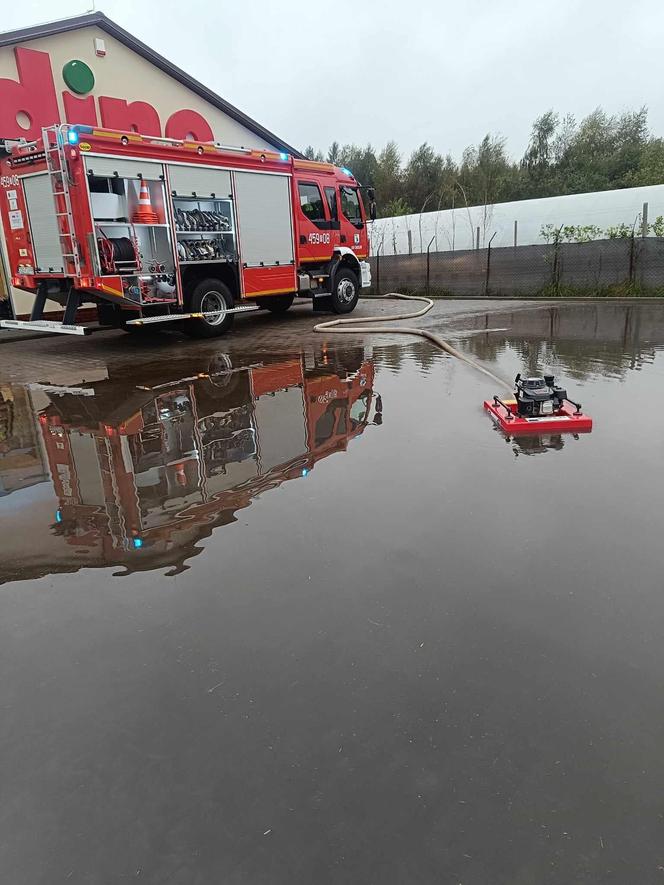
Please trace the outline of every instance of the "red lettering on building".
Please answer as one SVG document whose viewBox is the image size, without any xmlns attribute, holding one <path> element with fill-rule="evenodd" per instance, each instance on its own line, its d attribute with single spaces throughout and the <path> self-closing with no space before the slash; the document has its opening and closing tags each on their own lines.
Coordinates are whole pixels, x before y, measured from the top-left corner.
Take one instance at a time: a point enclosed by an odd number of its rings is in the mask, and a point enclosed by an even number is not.
<svg viewBox="0 0 664 885">
<path fill-rule="evenodd" d="M 77 97 L 66 91 L 62 93 L 66 121 L 73 124 L 78 124 L 94 126 L 98 125 L 97 115 L 94 98 L 92 95 L 83 98 Z"/>
<path fill-rule="evenodd" d="M 209 125 L 203 117 L 197 112 L 190 110 L 180 110 L 170 116 L 166 124 L 165 137 L 181 140 L 189 139 L 203 142 L 214 141 L 214 135 Z"/>
<path fill-rule="evenodd" d="M 61 122 L 49 53 L 18 47 L 14 47 L 18 80 L 0 79 L 0 138 L 18 138 L 37 139 L 41 134 L 41 129 Z M 158 112 L 151 104 L 141 101 L 131 101 L 104 96 L 99 98 L 99 107 L 102 125 L 111 129 L 134 131 L 151 136 L 161 136 L 161 124 Z M 210 125 L 200 113 L 185 108 L 172 114 L 165 125 L 165 137 L 176 139 L 192 139 L 198 141 L 214 141 L 214 135 Z M 97 126 L 98 119 L 94 95 L 78 97 L 65 90 L 62 94 L 65 120 L 70 123 Z"/>
<path fill-rule="evenodd" d="M 48 54 L 33 50 L 16 47 L 14 51 L 19 81 L 0 79 L 0 137 L 36 139 L 40 136 L 42 127 L 51 125 L 59 120 L 59 113 L 50 62 Z M 27 127 L 19 124 L 20 115 L 24 115 Z"/>
<path fill-rule="evenodd" d="M 104 96 L 99 98 L 100 111 L 102 120 L 102 125 L 110 129 L 140 133 L 146 135 L 161 136 L 161 125 L 157 111 L 148 103 L 141 101 L 128 102 L 124 100 Z"/>
</svg>

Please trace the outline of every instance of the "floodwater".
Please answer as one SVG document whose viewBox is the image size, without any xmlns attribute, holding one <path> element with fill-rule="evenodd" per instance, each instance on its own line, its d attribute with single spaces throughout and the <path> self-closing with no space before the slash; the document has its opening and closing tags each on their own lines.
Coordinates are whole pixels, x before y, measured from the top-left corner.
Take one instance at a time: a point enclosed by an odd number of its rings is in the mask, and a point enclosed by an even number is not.
<svg viewBox="0 0 664 885">
<path fill-rule="evenodd" d="M 63 381 L 47 359 L 30 380 L 0 382 L 0 880 L 15 885 L 147 883 L 250 885 L 353 883 L 384 885 L 567 885 L 571 883 L 659 883 L 664 881 L 664 570 L 664 411 L 664 305 L 587 304 L 435 314 L 428 323 L 502 377 L 551 368 L 596 422 L 592 434 L 507 440 L 482 412 L 481 401 L 496 392 L 489 379 L 423 343 L 381 338 L 304 338 L 299 350 L 280 345 L 220 353 L 187 343 L 172 363 L 85 340 L 96 369 Z M 22 344 L 39 364 L 41 341 Z"/>
</svg>

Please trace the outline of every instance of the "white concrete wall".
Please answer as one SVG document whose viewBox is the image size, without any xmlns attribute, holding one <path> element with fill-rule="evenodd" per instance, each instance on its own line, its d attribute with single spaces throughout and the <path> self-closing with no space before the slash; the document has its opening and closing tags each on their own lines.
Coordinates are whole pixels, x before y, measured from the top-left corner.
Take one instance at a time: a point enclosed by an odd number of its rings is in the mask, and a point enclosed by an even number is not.
<svg viewBox="0 0 664 885">
<path fill-rule="evenodd" d="M 480 227 L 480 247 L 486 246 L 495 232 L 492 247 L 511 246 L 514 241 L 514 222 L 517 221 L 517 245 L 525 245 L 543 242 L 540 232 L 544 225 L 595 225 L 603 229 L 622 224 L 632 226 L 640 215 L 644 203 L 648 202 L 648 218 L 651 223 L 658 215 L 664 215 L 664 184 L 637 188 L 502 203 L 489 206 L 462 207 L 451 210 L 379 219 L 371 226 L 371 247 L 373 255 L 381 246 L 381 254 L 405 254 L 409 252 L 408 231 L 411 230 L 412 252 L 425 251 L 432 237 L 431 251 L 444 251 L 470 249 L 475 246 L 476 228 Z"/>
</svg>

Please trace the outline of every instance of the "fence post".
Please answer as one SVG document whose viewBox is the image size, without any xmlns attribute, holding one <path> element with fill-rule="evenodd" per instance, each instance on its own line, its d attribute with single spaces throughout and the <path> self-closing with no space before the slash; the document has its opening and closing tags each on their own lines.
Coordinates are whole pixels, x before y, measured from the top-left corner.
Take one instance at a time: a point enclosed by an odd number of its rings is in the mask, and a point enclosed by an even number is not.
<svg viewBox="0 0 664 885">
<path fill-rule="evenodd" d="M 477 226 L 476 231 L 476 250 L 479 250 L 480 246 L 480 228 L 481 227 Z"/>
<path fill-rule="evenodd" d="M 635 234 L 633 230 L 630 238 L 629 261 L 629 287 L 632 288 L 635 280 L 635 266 L 636 262 L 635 245 Z"/>
<path fill-rule="evenodd" d="M 408 245 L 408 254 L 412 256 L 412 232 L 409 228 L 407 231 Z"/>
<path fill-rule="evenodd" d="M 435 236 L 431 238 L 431 239 L 427 247 L 426 258 L 426 296 L 429 297 L 430 289 L 430 248 L 435 238 Z"/>
<path fill-rule="evenodd" d="M 513 243 L 514 247 L 517 247 L 518 241 L 518 221 L 514 219 L 514 234 Z"/>
<path fill-rule="evenodd" d="M 648 202 L 644 202 L 642 210 L 642 228 L 641 235 L 643 238 L 647 237 L 648 233 L 649 226 L 648 221 L 648 210 L 649 206 Z"/>
<path fill-rule="evenodd" d="M 380 285 L 380 252 L 382 244 L 378 248 L 376 255 L 376 294 L 379 295 L 381 294 Z"/>
<path fill-rule="evenodd" d="M 555 231 L 553 243 L 554 251 L 552 273 L 552 283 L 555 296 L 559 296 L 560 292 L 560 258 L 559 256 L 563 224 Z"/>
<path fill-rule="evenodd" d="M 484 295 L 488 297 L 489 289 L 490 268 L 491 250 L 491 244 L 493 240 L 496 235 L 496 232 L 494 232 L 491 237 L 488 244 L 487 251 L 487 263 L 486 267 L 485 288 Z"/>
</svg>

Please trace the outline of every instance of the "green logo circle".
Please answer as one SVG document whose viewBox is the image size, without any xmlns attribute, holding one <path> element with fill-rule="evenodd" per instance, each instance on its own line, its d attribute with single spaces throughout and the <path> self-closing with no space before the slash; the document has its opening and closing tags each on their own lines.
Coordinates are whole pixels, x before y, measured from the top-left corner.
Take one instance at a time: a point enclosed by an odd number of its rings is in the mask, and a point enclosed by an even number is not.
<svg viewBox="0 0 664 885">
<path fill-rule="evenodd" d="M 95 83 L 94 74 L 88 65 L 84 62 L 80 60 L 72 60 L 65 64 L 62 71 L 62 75 L 65 83 L 74 93 L 81 95 L 90 92 L 93 88 Z"/>
</svg>

